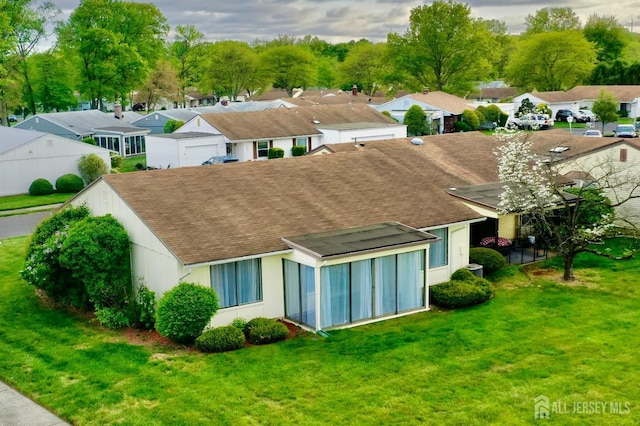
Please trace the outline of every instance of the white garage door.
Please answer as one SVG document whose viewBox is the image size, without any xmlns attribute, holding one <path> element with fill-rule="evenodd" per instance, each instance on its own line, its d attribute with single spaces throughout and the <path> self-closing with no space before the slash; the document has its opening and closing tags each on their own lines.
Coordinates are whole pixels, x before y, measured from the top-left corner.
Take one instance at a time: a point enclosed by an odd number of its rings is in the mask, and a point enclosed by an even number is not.
<svg viewBox="0 0 640 426">
<path fill-rule="evenodd" d="M 194 166 L 201 165 L 205 161 L 211 157 L 220 155 L 224 155 L 224 153 L 219 152 L 219 145 L 213 145 L 191 146 L 185 148 L 185 157 L 182 163 L 183 166 Z"/>
</svg>

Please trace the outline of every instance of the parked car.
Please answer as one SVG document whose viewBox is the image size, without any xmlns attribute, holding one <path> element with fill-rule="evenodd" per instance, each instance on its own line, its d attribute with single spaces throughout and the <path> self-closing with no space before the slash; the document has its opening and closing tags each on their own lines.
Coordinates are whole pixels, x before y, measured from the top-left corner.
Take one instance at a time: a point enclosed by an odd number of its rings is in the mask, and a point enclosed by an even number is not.
<svg viewBox="0 0 640 426">
<path fill-rule="evenodd" d="M 522 116 L 518 118 L 512 120 L 512 123 L 521 129 L 531 130 L 544 129 L 548 129 L 554 126 L 554 121 L 548 114 L 534 113 L 530 113 Z"/>
<path fill-rule="evenodd" d="M 583 109 L 582 109 L 578 111 L 586 120 L 588 122 L 593 122 L 597 121 L 597 117 L 596 114 L 589 110 Z"/>
<path fill-rule="evenodd" d="M 603 136 L 600 130 L 590 129 L 591 130 L 586 130 L 583 135 L 587 137 L 603 137 Z"/>
<path fill-rule="evenodd" d="M 234 157 L 226 156 L 214 156 L 203 162 L 202 165 L 221 164 L 225 163 L 238 162 L 239 159 Z"/>
<path fill-rule="evenodd" d="M 634 138 L 638 137 L 635 128 L 636 127 L 632 124 L 620 124 L 622 125 L 618 125 L 614 131 L 614 135 L 617 137 L 624 138 Z"/>
<path fill-rule="evenodd" d="M 555 120 L 558 121 L 567 121 L 567 117 L 573 117 L 573 121 L 575 122 L 582 123 L 587 121 L 586 117 L 571 110 L 565 109 L 561 109 L 556 113 Z"/>
<path fill-rule="evenodd" d="M 8 116 L 8 121 L 11 122 L 17 122 L 18 120 L 16 115 L 12 114 Z"/>
</svg>

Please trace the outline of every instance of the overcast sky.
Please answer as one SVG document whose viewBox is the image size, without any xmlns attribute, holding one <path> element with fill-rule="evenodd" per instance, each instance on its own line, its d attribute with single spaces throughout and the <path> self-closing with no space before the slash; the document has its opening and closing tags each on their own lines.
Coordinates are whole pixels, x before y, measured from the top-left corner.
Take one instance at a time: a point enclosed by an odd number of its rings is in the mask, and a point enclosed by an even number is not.
<svg viewBox="0 0 640 426">
<path fill-rule="evenodd" d="M 193 25 L 210 41 L 226 40 L 230 39 L 250 42 L 257 39 L 270 40 L 280 35 L 301 36 L 309 34 L 331 43 L 346 42 L 363 38 L 376 42 L 385 41 L 389 32 L 404 33 L 408 27 L 410 10 L 426 2 L 411 0 L 191 0 L 157 0 L 148 2 L 154 3 L 167 19 L 172 28 L 178 25 Z M 523 30 L 525 17 L 544 7 L 571 7 L 584 23 L 590 14 L 615 16 L 622 25 L 635 32 L 640 32 L 640 9 L 638 1 L 615 0 L 610 2 L 602 0 L 583 0 L 544 2 L 529 0 L 472 0 L 468 2 L 473 16 L 485 19 L 496 19 L 506 22 L 511 33 L 518 34 Z M 80 0 L 51 0 L 63 13 L 63 20 L 79 5 Z"/>
</svg>

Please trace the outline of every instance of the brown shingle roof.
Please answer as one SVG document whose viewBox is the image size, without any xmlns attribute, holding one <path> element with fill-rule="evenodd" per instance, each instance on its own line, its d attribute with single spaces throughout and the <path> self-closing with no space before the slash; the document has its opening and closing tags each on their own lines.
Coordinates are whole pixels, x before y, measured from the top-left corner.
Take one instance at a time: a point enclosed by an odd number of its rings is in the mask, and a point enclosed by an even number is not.
<svg viewBox="0 0 640 426">
<path fill-rule="evenodd" d="M 548 103 L 568 102 L 575 101 L 574 96 L 566 92 L 562 91 L 554 91 L 540 92 L 534 91 L 530 94 L 538 98 L 543 100 Z"/>
<path fill-rule="evenodd" d="M 340 152 L 378 150 L 426 179 L 439 188 L 444 189 L 452 187 L 480 184 L 497 181 L 497 159 L 494 154 L 495 148 L 501 144 L 497 139 L 485 135 L 479 132 L 470 132 L 419 137 L 424 141 L 423 146 L 418 146 L 411 143 L 411 138 L 405 138 L 381 141 L 367 141 L 364 147 L 348 143 L 326 145 L 332 152 Z"/>
<path fill-rule="evenodd" d="M 604 85 L 602 86 L 576 86 L 567 92 L 571 97 L 577 101 L 587 99 L 597 99 L 601 91 L 604 90 L 613 94 L 613 96 L 621 102 L 630 102 L 640 97 L 640 85 Z"/>
<path fill-rule="evenodd" d="M 107 175 L 102 177 L 184 264 L 196 264 L 288 249 L 281 237 L 328 231 L 391 221 L 420 228 L 473 219 L 481 217 L 419 175 L 411 171 L 377 150 L 338 155 L 310 156 L 263 161 Z"/>
<path fill-rule="evenodd" d="M 629 144 L 640 149 L 640 144 L 633 139 L 616 138 L 606 137 L 601 138 L 585 137 L 580 134 L 569 134 L 566 130 L 558 129 L 534 132 L 528 134 L 529 138 L 533 145 L 532 150 L 536 153 L 542 155 L 549 155 L 552 148 L 561 147 L 565 147 L 570 148 L 562 153 L 553 153 L 553 158 L 557 161 L 566 160 L 584 155 L 618 144 Z"/>
<path fill-rule="evenodd" d="M 382 123 L 397 126 L 397 122 L 372 108 L 366 105 L 315 105 L 288 109 L 280 108 L 265 111 L 233 112 L 222 114 L 202 114 L 201 117 L 232 141 L 252 140 L 313 135 L 321 134 L 316 125 L 326 125 L 363 122 Z"/>
</svg>

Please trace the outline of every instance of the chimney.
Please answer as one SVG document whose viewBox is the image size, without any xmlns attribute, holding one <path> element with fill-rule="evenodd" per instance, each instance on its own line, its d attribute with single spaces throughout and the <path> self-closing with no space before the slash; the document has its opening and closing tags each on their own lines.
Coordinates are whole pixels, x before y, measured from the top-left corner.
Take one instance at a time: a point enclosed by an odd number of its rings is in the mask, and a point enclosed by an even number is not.
<svg viewBox="0 0 640 426">
<path fill-rule="evenodd" d="M 352 94 L 353 96 L 357 96 L 358 90 L 357 84 L 356 86 L 355 83 L 352 87 Z"/>
<path fill-rule="evenodd" d="M 429 89 L 428 87 L 424 87 L 423 90 L 423 92 L 422 93 L 426 95 L 427 94 L 429 93 Z"/>
<path fill-rule="evenodd" d="M 114 115 L 116 119 L 123 119 L 123 115 L 122 106 L 120 103 L 116 103 L 115 105 L 114 103 Z"/>
</svg>

